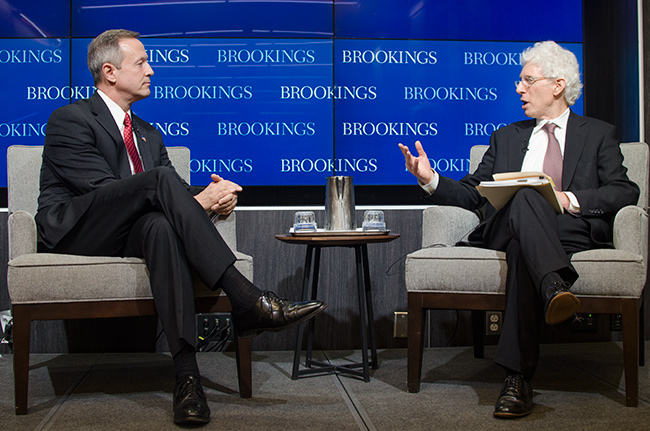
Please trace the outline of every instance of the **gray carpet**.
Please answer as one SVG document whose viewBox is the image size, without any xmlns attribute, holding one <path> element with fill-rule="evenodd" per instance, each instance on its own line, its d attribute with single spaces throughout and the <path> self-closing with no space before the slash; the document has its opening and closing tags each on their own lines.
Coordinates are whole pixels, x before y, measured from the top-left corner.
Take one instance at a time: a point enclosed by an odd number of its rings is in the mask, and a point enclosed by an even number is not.
<svg viewBox="0 0 650 431">
<path fill-rule="evenodd" d="M 650 426 L 650 365 L 640 368 L 640 400 L 637 408 L 625 407 L 621 345 L 613 343 L 543 345 L 539 370 L 533 382 L 535 407 L 531 416 L 513 421 L 495 420 L 491 414 L 503 377 L 501 370 L 491 362 L 494 347 L 486 349 L 486 359 L 475 359 L 469 347 L 425 349 L 421 390 L 416 394 L 406 393 L 406 350 L 382 350 L 379 356 L 380 368 L 373 372 L 369 384 L 355 378 L 330 375 L 306 377 L 291 381 L 292 352 L 254 352 L 252 399 L 241 399 L 238 394 L 234 355 L 229 353 L 200 353 L 199 361 L 212 414 L 212 422 L 201 430 L 493 430 L 647 430 Z M 173 363 L 167 354 L 141 353 L 142 354 L 32 355 L 29 394 L 29 413 L 25 416 L 14 416 L 12 355 L 0 356 L 0 426 L 5 430 L 166 430 L 179 429 L 172 422 L 171 403 L 173 384 Z M 340 364 L 360 360 L 360 351 L 317 352 L 318 358 Z"/>
</svg>

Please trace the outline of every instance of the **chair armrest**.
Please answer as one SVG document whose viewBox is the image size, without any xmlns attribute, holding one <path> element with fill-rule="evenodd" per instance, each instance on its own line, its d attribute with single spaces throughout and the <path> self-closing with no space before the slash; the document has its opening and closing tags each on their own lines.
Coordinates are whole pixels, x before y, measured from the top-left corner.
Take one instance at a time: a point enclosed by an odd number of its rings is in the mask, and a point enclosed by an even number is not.
<svg viewBox="0 0 650 431">
<path fill-rule="evenodd" d="M 237 250 L 236 229 L 236 216 L 235 212 L 233 212 L 227 216 L 217 214 L 213 212 L 210 215 L 212 221 L 217 230 L 227 244 L 233 252 Z"/>
<path fill-rule="evenodd" d="M 616 215 L 613 226 L 613 242 L 616 249 L 628 251 L 643 256 L 645 262 L 647 262 L 648 243 L 648 214 L 641 207 L 631 205 L 623 208 Z"/>
<path fill-rule="evenodd" d="M 17 211 L 10 214 L 8 220 L 8 230 L 9 258 L 10 260 L 22 255 L 32 253 L 36 253 L 37 247 L 37 233 L 35 220 L 31 214 L 25 211 Z"/>
<path fill-rule="evenodd" d="M 459 241 L 466 239 L 467 235 L 479 224 L 479 218 L 475 213 L 459 207 L 447 206 L 434 206 L 424 210 L 423 214 L 422 235 L 422 247 L 426 248 L 437 244 L 453 246 Z"/>
</svg>

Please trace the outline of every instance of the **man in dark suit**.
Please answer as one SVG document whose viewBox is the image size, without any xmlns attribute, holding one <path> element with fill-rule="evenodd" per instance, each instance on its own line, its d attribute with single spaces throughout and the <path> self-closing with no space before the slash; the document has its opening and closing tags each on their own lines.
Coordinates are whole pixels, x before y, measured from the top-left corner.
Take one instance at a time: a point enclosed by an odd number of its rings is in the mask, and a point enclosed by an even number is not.
<svg viewBox="0 0 650 431">
<path fill-rule="evenodd" d="M 506 378 L 493 415 L 500 418 L 520 417 L 530 413 L 532 406 L 532 388 L 530 384 L 539 359 L 539 331 L 543 321 L 551 325 L 559 325 L 574 320 L 579 301 L 569 290 L 578 276 L 570 261 L 570 253 L 597 247 L 611 247 L 611 220 L 620 208 L 638 202 L 639 188 L 627 178 L 614 126 L 598 120 L 573 114 L 570 109 L 581 92 L 578 64 L 574 54 L 549 41 L 536 44 L 522 53 L 520 81 L 516 83 L 525 114 L 534 119 L 511 124 L 492 133 L 489 147 L 476 171 L 457 181 L 442 177 L 433 170 L 420 142 L 414 143 L 419 155 L 414 157 L 405 145 L 400 144 L 409 171 L 414 174 L 431 202 L 442 205 L 453 205 L 480 212 L 482 222 L 469 236 L 469 244 L 506 252 L 508 271 L 506 283 L 506 308 L 503 328 L 494 361 L 506 370 Z M 538 192 L 524 187 L 498 212 L 474 188 L 482 181 L 492 180 L 492 174 L 513 171 L 543 171 L 554 180 L 557 195 L 564 209 L 564 214 L 557 214 Z"/>
<path fill-rule="evenodd" d="M 263 331 L 276 331 L 302 323 L 324 309 L 326 305 L 319 301 L 291 302 L 278 298 L 273 292 L 260 290 L 234 268 L 235 257 L 214 227 L 208 213 L 229 214 L 235 207 L 241 187 L 216 175 L 207 187 L 193 187 L 184 182 L 175 171 L 169 159 L 160 133 L 148 123 L 133 115 L 130 108 L 133 103 L 149 96 L 152 71 L 138 33 L 122 30 L 109 30 L 96 37 L 89 46 L 88 63 L 97 91 L 92 97 L 58 109 L 51 115 L 47 126 L 40 182 L 39 208 L 36 215 L 41 251 L 87 255 L 131 256 L 143 257 L 148 267 L 153 298 L 176 365 L 176 384 L 174 392 L 174 422 L 179 423 L 208 423 L 210 413 L 201 384 L 195 353 L 195 320 L 191 269 L 211 290 L 222 288 L 232 302 L 235 331 L 238 336 L 252 336 Z"/>
</svg>

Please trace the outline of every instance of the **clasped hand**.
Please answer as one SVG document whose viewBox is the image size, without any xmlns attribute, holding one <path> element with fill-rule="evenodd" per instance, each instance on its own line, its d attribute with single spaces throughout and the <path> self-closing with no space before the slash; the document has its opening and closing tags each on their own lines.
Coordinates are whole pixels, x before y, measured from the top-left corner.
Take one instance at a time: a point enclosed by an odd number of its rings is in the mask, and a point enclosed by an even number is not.
<svg viewBox="0 0 650 431">
<path fill-rule="evenodd" d="M 212 173 L 211 177 L 212 181 L 205 189 L 194 197 L 206 211 L 211 210 L 219 214 L 226 215 L 230 214 L 236 206 L 239 192 L 243 190 L 241 186 L 231 181 L 225 180 L 218 175 Z"/>
</svg>

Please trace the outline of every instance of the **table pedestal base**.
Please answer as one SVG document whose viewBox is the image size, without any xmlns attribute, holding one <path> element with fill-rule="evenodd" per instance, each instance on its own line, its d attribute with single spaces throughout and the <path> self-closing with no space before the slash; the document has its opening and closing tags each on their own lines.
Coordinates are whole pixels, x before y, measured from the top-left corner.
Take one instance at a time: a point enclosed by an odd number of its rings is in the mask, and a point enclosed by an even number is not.
<svg viewBox="0 0 650 431">
<path fill-rule="evenodd" d="M 358 303 L 362 342 L 362 362 L 345 365 L 335 365 L 318 361 L 312 359 L 314 332 L 314 319 L 308 322 L 307 346 L 305 363 L 306 369 L 300 369 L 300 362 L 301 350 L 305 325 L 301 325 L 299 329 L 293 365 L 292 379 L 296 379 L 301 376 L 334 372 L 360 377 L 367 383 L 370 379 L 370 367 L 378 369 L 377 351 L 373 323 L 374 323 L 367 248 L 367 244 L 354 244 L 346 247 L 354 248 L 356 265 L 357 279 Z M 303 300 L 312 300 L 317 298 L 318 279 L 320 266 L 320 252 L 323 247 L 344 245 L 334 245 L 308 244 L 305 264 L 303 286 Z"/>
</svg>

